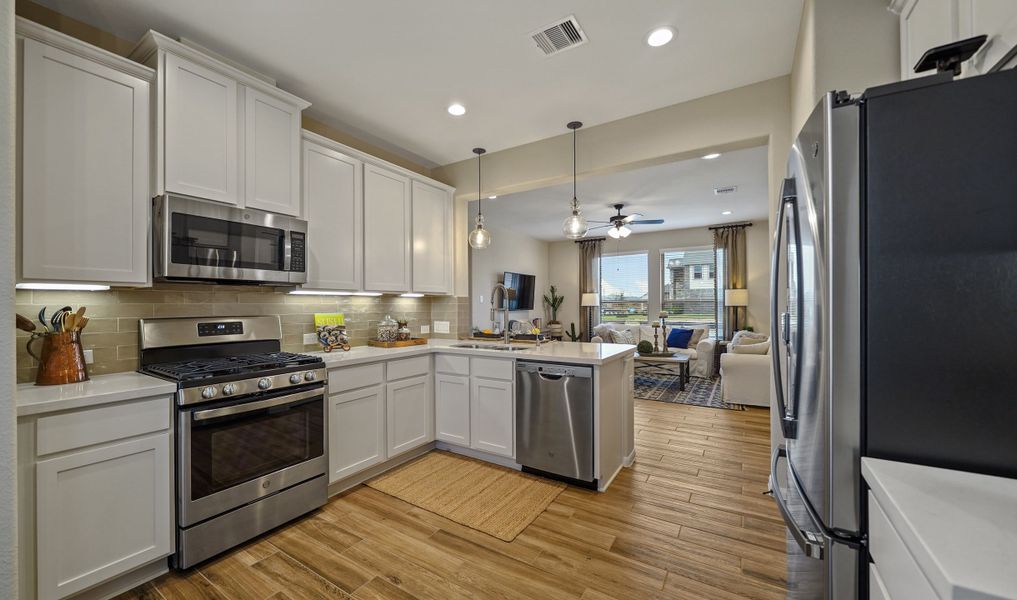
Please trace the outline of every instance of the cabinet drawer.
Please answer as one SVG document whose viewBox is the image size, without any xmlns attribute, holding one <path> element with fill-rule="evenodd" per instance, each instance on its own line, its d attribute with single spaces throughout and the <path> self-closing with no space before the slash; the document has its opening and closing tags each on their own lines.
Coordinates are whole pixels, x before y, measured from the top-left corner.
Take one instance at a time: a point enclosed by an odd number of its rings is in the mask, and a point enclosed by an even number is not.
<svg viewBox="0 0 1017 600">
<path fill-rule="evenodd" d="M 470 365 L 468 356 L 464 356 L 444 354 L 439 354 L 435 356 L 435 371 L 438 373 L 444 373 L 458 375 L 470 375 Z"/>
<path fill-rule="evenodd" d="M 868 500 L 870 529 L 870 552 L 874 562 L 878 567 L 879 574 L 888 596 L 896 600 L 918 600 L 938 597 L 919 567 L 870 491 Z"/>
<path fill-rule="evenodd" d="M 870 600 L 890 600 L 891 598 L 884 584 L 876 566 L 875 563 L 869 563 L 869 596 Z"/>
<path fill-rule="evenodd" d="M 387 367 L 387 380 L 392 381 L 409 377 L 429 374 L 430 368 L 430 355 L 416 357 L 389 361 Z"/>
<path fill-rule="evenodd" d="M 171 396 L 159 396 L 136 401 L 111 404 L 89 409 L 75 411 L 39 418 L 36 425 L 36 452 L 40 456 L 169 429 L 173 401 Z"/>
<path fill-rule="evenodd" d="M 471 375 L 479 377 L 509 381 L 513 380 L 514 374 L 514 361 L 510 359 L 496 359 L 475 357 L 471 357 Z"/>
<path fill-rule="evenodd" d="M 380 362 L 366 365 L 333 369 L 329 371 L 328 389 L 331 394 L 384 383 L 384 364 Z"/>
</svg>

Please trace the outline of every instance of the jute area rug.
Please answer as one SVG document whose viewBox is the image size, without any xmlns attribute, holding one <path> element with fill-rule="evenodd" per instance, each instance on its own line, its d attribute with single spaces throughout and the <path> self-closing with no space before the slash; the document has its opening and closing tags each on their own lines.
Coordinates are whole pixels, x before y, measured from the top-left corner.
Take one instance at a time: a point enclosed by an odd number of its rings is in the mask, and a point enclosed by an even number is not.
<svg viewBox="0 0 1017 600">
<path fill-rule="evenodd" d="M 536 477 L 503 467 L 442 451 L 435 451 L 367 482 L 368 486 L 434 513 L 507 542 L 511 541 L 546 509 L 549 504 L 566 488 L 565 484 Z"/>
</svg>

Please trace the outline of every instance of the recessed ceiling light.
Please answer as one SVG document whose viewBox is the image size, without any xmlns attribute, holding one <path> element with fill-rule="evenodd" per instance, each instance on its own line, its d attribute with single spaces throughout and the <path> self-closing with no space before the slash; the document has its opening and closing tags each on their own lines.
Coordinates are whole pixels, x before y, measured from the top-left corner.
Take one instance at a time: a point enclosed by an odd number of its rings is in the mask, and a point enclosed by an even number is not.
<svg viewBox="0 0 1017 600">
<path fill-rule="evenodd" d="M 466 111 L 465 107 L 461 104 L 457 103 L 452 103 L 447 109 L 448 113 L 454 116 L 460 116 L 465 115 Z"/>
<path fill-rule="evenodd" d="M 498 199 L 497 198 L 498 196 L 496 195 L 492 195 L 487 198 L 490 200 Z"/>
<path fill-rule="evenodd" d="M 721 214 L 726 216 L 732 214 L 732 211 L 728 210 L 727 211 L 723 211 Z"/>
<path fill-rule="evenodd" d="M 654 30 L 647 36 L 646 43 L 652 47 L 659 47 L 667 44 L 673 39 L 675 31 L 669 27 L 662 27 Z"/>
<path fill-rule="evenodd" d="M 702 159 L 709 160 L 715 159 L 721 156 L 721 154 L 719 153 L 711 153 L 701 157 Z"/>
</svg>

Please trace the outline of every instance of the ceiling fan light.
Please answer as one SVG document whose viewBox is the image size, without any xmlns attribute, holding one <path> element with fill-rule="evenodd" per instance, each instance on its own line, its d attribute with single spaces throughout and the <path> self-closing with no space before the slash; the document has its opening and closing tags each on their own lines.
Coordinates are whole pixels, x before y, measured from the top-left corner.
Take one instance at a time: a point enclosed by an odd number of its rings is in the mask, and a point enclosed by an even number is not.
<svg viewBox="0 0 1017 600">
<path fill-rule="evenodd" d="M 614 227 L 613 227 L 608 230 L 608 236 L 614 239 L 618 239 L 622 237 L 620 232 L 618 228 Z"/>
<path fill-rule="evenodd" d="M 485 249 L 490 246 L 492 239 L 491 234 L 483 227 L 483 216 L 478 214 L 476 221 L 475 227 L 471 232 L 468 239 L 470 247 L 477 249 Z"/>
<path fill-rule="evenodd" d="M 574 208 L 571 215 L 564 220 L 562 228 L 563 234 L 570 239 L 578 239 L 583 237 L 587 234 L 589 227 L 586 219 L 582 217 L 581 212 L 578 208 Z"/>
<path fill-rule="evenodd" d="M 618 233 L 621 238 L 626 238 L 632 233 L 631 229 L 623 225 L 617 228 Z"/>
</svg>

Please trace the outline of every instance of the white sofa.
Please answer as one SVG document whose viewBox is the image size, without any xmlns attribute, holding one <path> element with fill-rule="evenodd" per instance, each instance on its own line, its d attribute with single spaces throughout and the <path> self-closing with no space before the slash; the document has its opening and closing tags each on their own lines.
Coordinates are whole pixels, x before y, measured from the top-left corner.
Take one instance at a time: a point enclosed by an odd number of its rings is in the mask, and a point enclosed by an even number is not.
<svg viewBox="0 0 1017 600">
<path fill-rule="evenodd" d="M 713 376 L 715 345 L 715 340 L 704 335 L 695 348 L 668 348 L 668 351 L 689 355 L 689 372 L 691 376 L 708 378 Z M 596 343 L 612 342 L 601 333 L 606 333 L 606 329 L 625 330 L 631 332 L 636 344 L 643 340 L 653 343 L 653 327 L 644 324 L 609 323 L 597 325 L 594 329 L 594 335 L 590 341 Z M 666 340 L 661 338 L 658 331 L 658 345 L 663 346 Z"/>
<path fill-rule="evenodd" d="M 769 342 L 767 336 L 752 335 L 747 332 L 737 332 L 727 347 L 727 351 L 720 356 L 720 366 L 722 393 L 723 400 L 727 403 L 770 407 L 770 385 L 771 357 L 769 353 L 763 354 L 740 353 L 735 349 L 738 345 Z"/>
</svg>

